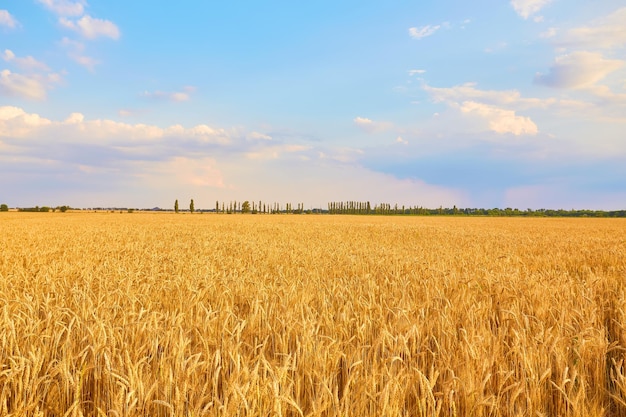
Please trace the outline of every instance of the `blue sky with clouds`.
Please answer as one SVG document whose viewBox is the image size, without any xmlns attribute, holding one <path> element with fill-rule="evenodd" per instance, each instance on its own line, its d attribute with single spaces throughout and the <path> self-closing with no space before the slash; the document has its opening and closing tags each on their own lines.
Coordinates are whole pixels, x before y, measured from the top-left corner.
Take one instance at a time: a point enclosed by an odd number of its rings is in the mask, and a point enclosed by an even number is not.
<svg viewBox="0 0 626 417">
<path fill-rule="evenodd" d="M 0 0 L 0 202 L 15 206 L 41 205 L 170 207 L 174 199 L 194 199 L 197 207 L 213 207 L 215 200 L 304 202 L 306 207 L 324 206 L 332 200 L 364 200 L 426 206 L 624 209 L 626 204 L 626 3 L 622 0 L 586 1 L 579 0 L 443 1 L 410 1 L 222 2 L 188 1 L 178 4 L 150 1 Z"/>
</svg>

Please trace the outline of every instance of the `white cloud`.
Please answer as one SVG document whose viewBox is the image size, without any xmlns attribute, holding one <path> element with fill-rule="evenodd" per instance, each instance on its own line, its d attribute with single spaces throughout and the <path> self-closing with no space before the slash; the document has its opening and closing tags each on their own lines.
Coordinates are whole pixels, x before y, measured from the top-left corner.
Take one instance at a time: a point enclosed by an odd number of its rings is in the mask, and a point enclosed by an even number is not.
<svg viewBox="0 0 626 417">
<path fill-rule="evenodd" d="M 37 0 L 37 1 L 56 14 L 62 16 L 81 16 L 84 12 L 84 6 L 86 5 L 86 1 L 82 0 L 73 1 L 69 0 Z"/>
<path fill-rule="evenodd" d="M 457 102 L 469 99 L 478 99 L 494 103 L 511 103 L 518 102 L 521 98 L 521 94 L 516 90 L 480 90 L 476 88 L 476 83 L 466 83 L 461 85 L 445 88 L 439 88 L 426 85 L 422 88 L 429 93 L 435 102 Z"/>
<path fill-rule="evenodd" d="M 0 10 L 0 26 L 4 26 L 10 28 L 15 28 L 19 24 L 17 20 L 6 10 Z"/>
<path fill-rule="evenodd" d="M 41 127 L 50 125 L 52 122 L 49 120 L 41 117 L 37 114 L 32 114 L 26 113 L 23 109 L 12 106 L 2 106 L 0 109 L 0 137 L 7 137 L 22 138 L 34 133 Z"/>
<path fill-rule="evenodd" d="M 66 124 L 79 124 L 83 123 L 84 119 L 84 115 L 80 113 L 73 113 L 63 122 Z"/>
<path fill-rule="evenodd" d="M 59 18 L 59 23 L 66 28 L 74 31 L 83 37 L 89 39 L 95 39 L 99 37 L 108 37 L 115 40 L 119 39 L 120 35 L 120 30 L 113 22 L 106 20 L 93 18 L 87 14 L 76 21 L 73 21 L 64 17 Z"/>
<path fill-rule="evenodd" d="M 511 0 L 511 4 L 517 14 L 525 19 L 527 19 L 532 15 L 538 12 L 553 0 Z"/>
<path fill-rule="evenodd" d="M 595 20 L 592 25 L 572 29 L 567 32 L 562 39 L 559 40 L 559 44 L 566 46 L 572 46 L 578 48 L 596 48 L 605 49 L 619 47 L 626 45 L 626 7 L 617 10 L 605 18 Z"/>
<path fill-rule="evenodd" d="M 190 95 L 188 93 L 180 92 L 175 92 L 170 95 L 170 99 L 173 101 L 178 102 L 187 101 L 190 99 Z"/>
<path fill-rule="evenodd" d="M 81 55 L 69 54 L 68 56 L 77 63 L 92 72 L 95 71 L 95 66 L 99 64 L 101 62 L 89 56 Z"/>
<path fill-rule="evenodd" d="M 626 93 L 617 93 L 613 92 L 610 88 L 604 85 L 594 85 L 588 88 L 588 90 L 597 97 L 603 99 L 606 103 L 604 104 L 626 104 Z M 623 116 L 619 117 L 618 115 L 618 120 L 621 120 L 622 122 L 626 122 L 626 117 Z M 626 114 L 626 109 L 621 108 L 621 114 Z"/>
<path fill-rule="evenodd" d="M 140 109 L 136 109 L 124 108 L 126 109 L 122 109 L 118 110 L 118 114 L 119 116 L 124 118 L 129 117 L 134 117 L 145 113 L 145 111 Z"/>
<path fill-rule="evenodd" d="M 130 142 L 177 141 L 186 141 L 201 144 L 220 144 L 225 145 L 231 142 L 233 134 L 223 129 L 215 128 L 203 124 L 188 128 L 178 125 L 162 128 L 157 126 L 142 124 L 130 124 L 104 119 L 86 120 L 82 113 L 73 113 L 62 122 L 52 121 L 42 118 L 35 114 L 28 114 L 21 108 L 6 106 L 0 108 L 0 122 L 4 123 L 0 136 L 13 137 L 29 137 L 34 140 L 40 137 L 38 129 L 43 126 L 49 129 L 46 133 L 51 136 L 59 138 L 59 142 L 76 143 L 84 143 L 88 141 L 101 144 L 126 144 Z"/>
<path fill-rule="evenodd" d="M 417 39 L 421 39 L 430 36 L 440 29 L 442 25 L 428 25 L 421 27 L 413 27 L 409 28 L 409 34 L 412 38 Z"/>
<path fill-rule="evenodd" d="M 260 140 L 271 141 L 272 139 L 272 137 L 268 135 L 262 133 L 256 132 L 251 132 L 245 137 L 249 140 Z"/>
<path fill-rule="evenodd" d="M 440 88 L 424 85 L 423 89 L 428 92 L 435 102 L 442 102 L 450 104 L 457 104 L 463 101 L 475 101 L 493 105 L 515 106 L 516 109 L 545 108 L 556 108 L 564 110 L 573 110 L 580 111 L 589 108 L 590 104 L 582 101 L 566 99 L 548 98 L 528 98 L 522 97 L 520 92 L 516 90 L 481 90 L 476 88 L 476 83 L 465 83 L 465 84 L 444 88 Z"/>
<path fill-rule="evenodd" d="M 190 100 L 191 94 L 195 91 L 195 87 L 189 86 L 185 86 L 182 91 L 174 92 L 168 92 L 158 91 L 151 92 L 145 91 L 142 96 L 150 99 L 167 100 L 175 102 L 182 102 Z"/>
<path fill-rule="evenodd" d="M 599 53 L 581 51 L 557 57 L 554 63 L 547 74 L 538 73 L 535 77 L 535 83 L 557 88 L 576 89 L 591 87 L 612 72 L 618 69 L 624 65 L 624 61 L 606 59 Z"/>
<path fill-rule="evenodd" d="M 385 131 L 393 128 L 393 124 L 386 122 L 376 122 L 370 119 L 362 117 L 357 117 L 353 119 L 353 123 L 363 130 L 369 133 L 373 133 Z"/>
<path fill-rule="evenodd" d="M 524 135 L 535 135 L 539 132 L 535 123 L 530 118 L 516 115 L 515 111 L 500 108 L 472 101 L 467 101 L 462 103 L 460 110 L 464 113 L 479 117 L 488 122 L 489 129 L 497 133 L 502 134 L 510 133 L 517 136 Z"/>
<path fill-rule="evenodd" d="M 196 140 L 196 141 L 204 143 L 211 143 L 228 144 L 231 140 L 230 136 L 226 130 L 222 129 L 214 128 L 204 124 L 200 124 L 191 128 L 187 128 L 181 131 L 177 125 L 174 129 L 170 128 L 166 130 L 166 136 L 177 137 Z"/>
<path fill-rule="evenodd" d="M 99 61 L 91 57 L 84 55 L 85 46 L 84 43 L 77 41 L 64 37 L 60 43 L 62 46 L 68 50 L 67 54 L 70 59 L 92 72 L 95 71 L 95 66 L 99 64 Z"/>
<path fill-rule="evenodd" d="M 361 117 L 357 117 L 352 121 L 359 126 L 371 126 L 373 123 L 374 122 L 370 119 Z"/>
<path fill-rule="evenodd" d="M 14 63 L 18 67 L 25 70 L 36 71 L 49 71 L 49 68 L 43 63 L 37 60 L 31 56 L 23 57 L 17 57 L 12 50 L 6 49 L 2 56 L 5 61 L 10 63 Z"/>
<path fill-rule="evenodd" d="M 257 160 L 266 160 L 277 159 L 286 154 L 290 154 L 303 152 L 311 149 L 309 146 L 293 144 L 283 144 L 281 145 L 274 145 L 255 150 L 245 153 L 245 157 L 248 159 Z"/>
<path fill-rule="evenodd" d="M 426 73 L 426 70 L 420 69 L 413 69 L 408 71 L 409 76 L 412 76 L 418 74 L 422 74 Z"/>
<path fill-rule="evenodd" d="M 0 95 L 38 100 L 43 100 L 46 96 L 47 90 L 51 89 L 53 85 L 59 82 L 60 78 L 58 74 L 49 74 L 46 76 L 36 74 L 30 75 L 25 75 L 17 73 L 13 73 L 9 70 L 0 71 Z"/>
</svg>

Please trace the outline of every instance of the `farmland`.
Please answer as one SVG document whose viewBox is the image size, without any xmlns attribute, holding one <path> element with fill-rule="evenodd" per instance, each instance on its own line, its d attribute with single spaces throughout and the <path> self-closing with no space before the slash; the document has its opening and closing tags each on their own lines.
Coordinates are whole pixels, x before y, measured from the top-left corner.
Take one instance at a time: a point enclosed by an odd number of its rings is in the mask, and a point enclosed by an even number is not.
<svg viewBox="0 0 626 417">
<path fill-rule="evenodd" d="M 626 416 L 626 221 L 622 219 L 581 219 L 271 215 L 242 215 L 142 213 L 11 213 L 0 214 L 0 415 L 62 416 L 66 415 L 127 416 Z"/>
</svg>

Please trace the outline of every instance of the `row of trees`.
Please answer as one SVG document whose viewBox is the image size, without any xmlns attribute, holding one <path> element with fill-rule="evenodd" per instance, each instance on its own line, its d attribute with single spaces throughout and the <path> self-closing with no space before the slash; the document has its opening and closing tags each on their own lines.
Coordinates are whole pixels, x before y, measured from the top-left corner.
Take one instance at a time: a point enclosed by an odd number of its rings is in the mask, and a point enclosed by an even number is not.
<svg viewBox="0 0 626 417">
<path fill-rule="evenodd" d="M 17 207 L 17 211 L 22 212 L 54 212 L 56 211 L 65 212 L 71 208 L 68 206 L 60 206 L 54 207 L 44 206 L 38 207 L 40 206 L 34 206 L 36 207 L 18 208 Z M 5 212 L 10 210 L 6 204 L 0 204 L 0 212 Z"/>
<path fill-rule="evenodd" d="M 317 209 L 304 210 L 304 203 L 299 203 L 295 207 L 290 203 L 283 205 L 278 203 L 266 204 L 261 201 L 255 202 L 245 201 L 241 202 L 233 201 L 227 203 L 216 201 L 215 207 L 212 212 L 229 214 L 236 213 L 247 213 L 278 214 L 291 213 L 295 214 L 314 213 L 360 215 L 442 215 L 469 216 L 547 217 L 626 217 L 626 210 L 614 211 L 592 210 L 568 210 L 532 209 L 520 210 L 516 208 L 493 208 L 489 209 L 481 208 L 457 208 L 455 204 L 452 208 L 427 208 L 420 206 L 400 206 L 396 204 L 382 203 L 372 206 L 370 202 L 349 201 L 329 202 L 327 210 Z M 189 211 L 194 212 L 194 203 L 192 198 Z M 176 200 L 174 208 L 178 212 L 178 200 Z"/>
<path fill-rule="evenodd" d="M 382 203 L 372 206 L 370 202 L 359 202 L 355 201 L 333 202 L 329 203 L 327 210 L 317 209 L 304 210 L 304 203 L 298 203 L 295 207 L 290 203 L 284 204 L 243 201 L 243 202 L 232 201 L 227 203 L 216 201 L 214 210 L 200 210 L 201 212 L 208 211 L 219 213 L 284 214 L 322 213 L 327 214 L 372 215 L 442 215 L 469 216 L 504 216 L 527 217 L 626 217 L 626 210 L 611 211 L 595 210 L 570 210 L 532 209 L 522 210 L 511 208 L 502 209 L 498 208 L 487 209 L 483 208 L 446 208 L 440 207 L 435 209 L 418 206 L 401 206 Z M 38 206 L 27 208 L 17 208 L 18 211 L 27 212 L 65 212 L 70 210 L 68 205 L 54 207 Z M 191 199 L 188 211 L 192 213 L 196 211 L 194 200 Z M 0 212 L 6 212 L 10 209 L 7 204 L 0 204 Z M 180 210 L 178 199 L 174 204 L 174 210 L 177 214 Z M 127 211 L 132 212 L 133 208 Z"/>
<path fill-rule="evenodd" d="M 227 203 L 216 201 L 213 212 L 230 214 L 235 213 L 248 213 L 255 214 L 259 213 L 268 214 L 286 213 L 301 214 L 305 212 L 303 203 L 298 203 L 295 209 L 291 203 L 287 203 L 284 207 L 278 203 L 267 204 L 260 201 L 253 201 L 251 202 L 246 200 L 242 202 L 232 201 Z M 194 200 L 191 199 L 189 207 L 189 212 L 194 213 L 195 209 Z M 180 209 L 178 200 L 175 200 L 174 207 L 174 212 L 179 213 Z"/>
<path fill-rule="evenodd" d="M 382 203 L 371 207 L 370 202 L 363 202 L 347 201 L 345 202 L 332 202 L 328 204 L 328 213 L 333 214 L 392 215 L 444 215 L 477 216 L 500 216 L 533 217 L 626 217 L 626 210 L 609 211 L 597 210 L 568 210 L 560 209 L 556 210 L 546 209 L 540 209 L 534 210 L 529 208 L 525 210 L 520 210 L 516 208 L 493 208 L 489 209 L 481 208 L 457 208 L 456 205 L 451 208 L 445 208 L 441 206 L 438 208 L 426 208 L 419 206 L 399 206 L 395 203 L 394 207 L 387 203 Z"/>
</svg>

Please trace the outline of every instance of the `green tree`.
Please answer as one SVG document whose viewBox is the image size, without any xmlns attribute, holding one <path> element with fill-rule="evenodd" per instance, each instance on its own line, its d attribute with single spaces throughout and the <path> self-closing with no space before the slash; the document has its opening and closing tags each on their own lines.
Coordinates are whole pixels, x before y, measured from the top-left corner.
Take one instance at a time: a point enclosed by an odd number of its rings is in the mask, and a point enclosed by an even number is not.
<svg viewBox="0 0 626 417">
<path fill-rule="evenodd" d="M 251 210 L 249 201 L 244 201 L 241 206 L 241 212 L 244 213 L 249 213 Z"/>
<path fill-rule="evenodd" d="M 175 200 L 174 209 L 175 213 L 178 213 L 179 211 L 179 204 L 177 199 Z"/>
<path fill-rule="evenodd" d="M 195 210 L 194 201 L 195 200 L 191 199 L 190 206 L 189 206 L 191 214 L 192 212 L 193 214 Z"/>
<path fill-rule="evenodd" d="M 5 212 L 9 211 L 9 209 L 7 205 L 8 204 L 1 204 L 0 207 L 0 212 Z"/>
</svg>

